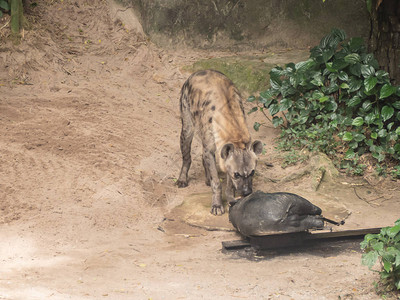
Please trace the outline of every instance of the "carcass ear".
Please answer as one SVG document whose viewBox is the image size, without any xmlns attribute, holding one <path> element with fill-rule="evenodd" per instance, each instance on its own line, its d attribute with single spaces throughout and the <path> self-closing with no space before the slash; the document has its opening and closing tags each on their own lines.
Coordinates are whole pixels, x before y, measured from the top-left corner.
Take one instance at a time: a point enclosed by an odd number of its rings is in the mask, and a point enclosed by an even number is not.
<svg viewBox="0 0 400 300">
<path fill-rule="evenodd" d="M 261 154 L 263 150 L 263 145 L 261 141 L 255 140 L 252 144 L 251 146 L 251 150 L 257 155 Z"/>
<path fill-rule="evenodd" d="M 234 145 L 230 143 L 228 144 L 226 144 L 222 147 L 221 152 L 221 158 L 225 160 L 229 157 L 228 156 L 232 154 L 234 150 Z"/>
</svg>

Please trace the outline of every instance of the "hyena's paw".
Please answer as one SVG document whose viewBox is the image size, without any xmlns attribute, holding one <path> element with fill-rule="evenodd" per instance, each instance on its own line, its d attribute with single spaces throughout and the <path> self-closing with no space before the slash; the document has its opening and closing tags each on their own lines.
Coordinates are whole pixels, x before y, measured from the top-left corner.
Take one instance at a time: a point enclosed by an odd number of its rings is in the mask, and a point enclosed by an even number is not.
<svg viewBox="0 0 400 300">
<path fill-rule="evenodd" d="M 188 186 L 188 182 L 186 181 L 181 180 L 177 180 L 176 184 L 178 187 L 179 188 L 183 188 Z"/>
<path fill-rule="evenodd" d="M 221 215 L 225 213 L 225 211 L 223 205 L 213 205 L 211 210 L 211 214 L 216 215 Z"/>
</svg>

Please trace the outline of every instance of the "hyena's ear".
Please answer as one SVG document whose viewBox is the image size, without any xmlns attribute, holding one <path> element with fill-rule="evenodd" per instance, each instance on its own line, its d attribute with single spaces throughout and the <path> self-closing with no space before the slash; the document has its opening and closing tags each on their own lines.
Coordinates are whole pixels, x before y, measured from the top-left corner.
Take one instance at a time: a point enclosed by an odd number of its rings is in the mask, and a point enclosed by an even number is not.
<svg viewBox="0 0 400 300">
<path fill-rule="evenodd" d="M 229 155 L 233 153 L 234 149 L 234 145 L 230 143 L 229 144 L 225 144 L 222 148 L 221 153 L 221 158 L 225 160 L 226 159 L 227 159 Z"/>
<path fill-rule="evenodd" d="M 263 145 L 261 141 L 257 140 L 256 140 L 252 143 L 251 148 L 251 149 L 256 155 L 260 155 L 262 153 L 263 149 Z"/>
</svg>

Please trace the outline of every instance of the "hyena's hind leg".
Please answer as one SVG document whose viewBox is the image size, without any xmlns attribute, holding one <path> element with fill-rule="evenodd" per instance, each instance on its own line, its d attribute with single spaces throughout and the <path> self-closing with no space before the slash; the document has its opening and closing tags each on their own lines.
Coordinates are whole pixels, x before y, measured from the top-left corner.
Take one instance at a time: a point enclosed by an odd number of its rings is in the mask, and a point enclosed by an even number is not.
<svg viewBox="0 0 400 300">
<path fill-rule="evenodd" d="M 190 110 L 186 93 L 183 90 L 181 97 L 181 114 L 182 128 L 180 138 L 180 147 L 182 155 L 182 165 L 180 174 L 179 178 L 176 183 L 179 188 L 188 186 L 188 172 L 190 168 L 191 162 L 191 147 L 195 129 L 194 121 L 192 116 Z"/>
</svg>

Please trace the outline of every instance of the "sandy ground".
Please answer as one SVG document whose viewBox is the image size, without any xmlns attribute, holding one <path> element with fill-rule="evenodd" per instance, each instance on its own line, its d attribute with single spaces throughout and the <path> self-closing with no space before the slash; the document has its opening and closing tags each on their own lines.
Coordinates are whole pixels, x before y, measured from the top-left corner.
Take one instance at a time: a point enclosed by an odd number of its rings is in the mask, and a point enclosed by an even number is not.
<svg viewBox="0 0 400 300">
<path fill-rule="evenodd" d="M 180 127 L 178 104 L 179 90 L 189 74 L 181 72 L 181 67 L 199 59 L 219 54 L 190 50 L 170 51 L 158 49 L 138 33 L 117 20 L 105 1 L 59 1 L 42 1 L 31 13 L 32 29 L 25 31 L 22 43 L 16 47 L 5 41 L 5 28 L 1 28 L 2 40 L 0 55 L 0 299 L 321 299 L 378 299 L 371 284 L 378 277 L 361 264 L 361 255 L 357 243 L 328 250 L 275 252 L 272 256 L 249 259 L 221 251 L 221 241 L 240 239 L 234 231 L 209 231 L 187 225 L 174 215 L 174 208 L 193 193 L 208 193 L 201 164 L 199 143 L 195 141 L 190 186 L 183 190 L 173 186 L 180 167 L 179 137 Z M 273 140 L 279 133 L 271 127 L 264 127 L 253 136 L 266 143 L 266 154 L 261 156 L 255 185 L 257 189 L 268 191 L 291 191 L 312 199 L 330 199 L 346 207 L 349 212 L 345 229 L 391 225 L 399 216 L 400 207 L 398 183 L 370 178 L 353 179 L 342 176 L 335 180 L 323 182 L 317 193 L 312 189 L 307 175 L 296 180 L 280 182 L 280 178 L 307 167 L 307 162 L 299 166 L 281 169 L 282 156 L 275 150 Z"/>
</svg>

